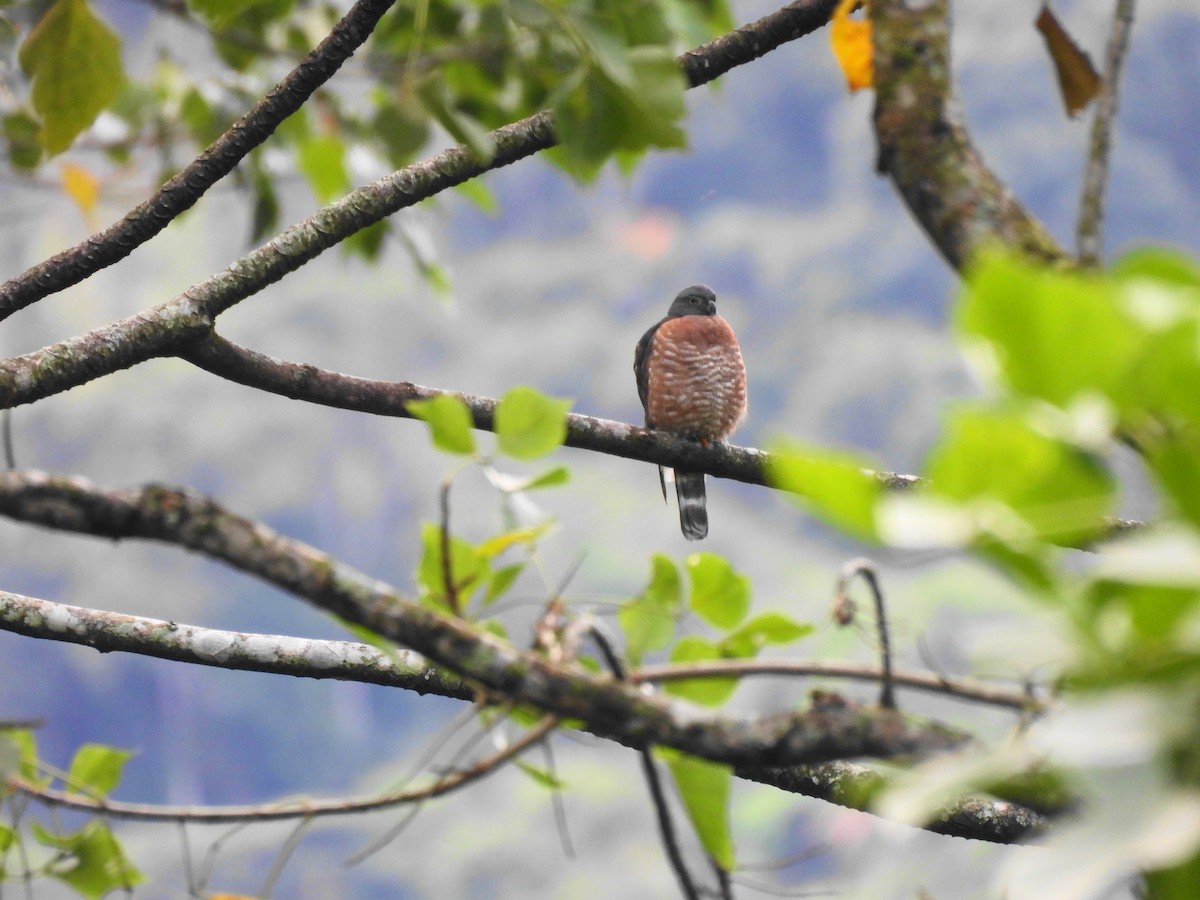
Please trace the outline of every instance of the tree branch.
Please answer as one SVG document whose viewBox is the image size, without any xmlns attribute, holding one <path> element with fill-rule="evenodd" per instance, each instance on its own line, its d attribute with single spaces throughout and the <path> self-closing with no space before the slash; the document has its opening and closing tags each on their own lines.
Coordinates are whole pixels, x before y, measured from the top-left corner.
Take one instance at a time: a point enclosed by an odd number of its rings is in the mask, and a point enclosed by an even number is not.
<svg viewBox="0 0 1200 900">
<path fill-rule="evenodd" d="M 1105 72 L 1098 98 L 1092 125 L 1077 232 L 1078 252 L 1081 263 L 1088 265 L 1097 265 L 1102 255 L 1105 198 L 1108 173 L 1112 132 L 1117 114 L 1120 79 L 1132 29 L 1135 0 L 1117 0 L 1114 16 L 1106 51 Z"/>
<path fill-rule="evenodd" d="M 837 761 L 818 765 L 760 769 L 737 767 L 734 772 L 740 777 L 773 785 L 791 792 L 819 799 L 844 807 L 870 812 L 872 799 L 886 783 L 885 776 L 857 763 Z M 1049 825 L 1050 817 L 1017 803 L 974 797 L 968 797 L 949 803 L 922 827 L 927 830 L 946 835 L 1001 844 L 1025 843 L 1039 836 Z"/>
<path fill-rule="evenodd" d="M 102 652 L 125 652 L 193 664 L 292 676 L 359 681 L 467 701 L 475 700 L 475 691 L 464 682 L 406 649 L 385 652 L 358 642 L 310 640 L 285 636 L 239 633 L 67 605 L 0 591 L 0 629 L 36 638 L 63 641 L 87 646 Z M 738 776 L 847 807 L 869 811 L 866 801 L 883 777 L 861 765 L 832 761 L 818 766 L 743 768 Z M 743 677 L 758 675 L 811 676 L 880 681 L 881 670 L 852 664 L 769 659 L 647 666 L 628 673 L 634 684 L 710 676 Z M 1041 830 L 1046 817 L 1018 805 L 994 801 L 990 805 L 972 800 L 954 804 L 925 828 L 958 836 L 1005 843 L 1023 840 L 1027 829 Z M 953 680 L 925 673 L 896 671 L 892 678 L 896 684 L 1018 710 L 1022 701 L 1037 704 L 1032 699 L 962 679 Z"/>
<path fill-rule="evenodd" d="M 148 821 L 168 820 L 207 824 L 322 817 L 363 813 L 407 804 L 420 803 L 446 794 L 479 780 L 548 736 L 559 723 L 554 717 L 545 717 L 508 746 L 464 769 L 441 776 L 430 785 L 364 797 L 329 800 L 304 800 L 263 804 L 228 806 L 176 806 L 130 803 L 42 786 L 15 775 L 7 779 L 9 787 L 49 805 L 129 819 Z"/>
<path fill-rule="evenodd" d="M 396 649 L 385 652 L 364 643 L 229 631 L 58 603 L 0 590 L 0 629 L 39 639 L 62 641 L 90 647 L 102 653 L 123 652 L 198 665 L 307 678 L 346 680 L 397 688 L 466 701 L 476 700 L 476 691 L 460 679 L 408 649 Z M 628 680 L 638 685 L 708 678 L 739 678 L 768 676 L 833 678 L 880 683 L 884 673 L 877 667 L 845 662 L 763 658 L 645 665 L 628 673 Z M 896 670 L 891 674 L 894 685 L 1020 712 L 1041 712 L 1047 705 L 1026 693 L 998 689 L 968 678 L 951 678 L 927 672 Z"/>
<path fill-rule="evenodd" d="M 489 133 L 496 151 L 490 161 L 481 163 L 468 147 L 458 146 L 361 187 L 290 228 L 180 296 L 146 312 L 30 354 L 0 362 L 0 409 L 32 402 L 150 359 L 178 352 L 195 334 L 185 332 L 196 323 L 214 319 L 222 312 L 271 285 L 350 236 L 392 214 L 486 172 L 527 157 L 557 144 L 549 111 L 544 111 Z M 691 86 L 700 85 L 781 45 L 823 26 L 835 4 L 832 0 L 800 0 L 746 27 L 684 54 L 679 61 Z M 152 319 L 168 330 L 153 341 L 140 329 L 141 319 Z"/>
<path fill-rule="evenodd" d="M 289 636 L 236 632 L 76 606 L 0 591 L 0 629 L 34 638 L 61 641 L 90 647 L 102 653 L 120 652 L 225 669 L 301 677 L 355 681 L 467 701 L 476 699 L 476 690 L 444 669 L 431 666 L 424 658 L 410 650 L 399 648 L 385 652 L 360 642 L 296 638 Z"/>
<path fill-rule="evenodd" d="M 760 659 L 735 659 L 642 666 L 629 674 L 632 681 L 657 683 L 705 678 L 772 676 L 836 678 L 882 683 L 886 677 L 883 670 L 873 666 L 842 662 L 764 658 Z M 1046 704 L 1025 693 L 999 689 L 969 678 L 949 678 L 937 674 L 914 671 L 891 670 L 891 680 L 894 685 L 932 693 L 942 694 L 969 702 L 997 706 L 1016 711 L 1042 711 Z"/>
<path fill-rule="evenodd" d="M 785 765 L 859 757 L 922 756 L 963 746 L 968 736 L 933 724 L 918 724 L 891 710 L 871 709 L 830 694 L 816 694 L 810 710 L 748 718 L 719 717 L 662 696 L 647 696 L 635 687 L 553 664 L 537 653 L 525 653 L 489 634 L 409 600 L 389 586 L 368 577 L 309 546 L 228 511 L 207 497 L 158 485 L 124 491 L 104 491 L 81 479 L 52 477 L 43 473 L 0 473 L 0 514 L 50 527 L 111 538 L 138 537 L 180 545 L 265 580 L 333 614 L 378 633 L 516 703 L 527 703 L 559 717 L 582 720 L 595 733 L 638 747 L 659 743 L 716 761 L 749 765 Z"/>
<path fill-rule="evenodd" d="M 953 95 L 949 53 L 948 0 L 915 3 L 902 0 L 875 0 L 871 5 L 876 103 L 873 117 L 878 144 L 878 171 L 889 175 L 908 208 L 950 265 L 960 272 L 980 247 L 995 239 L 1037 260 L 1064 261 L 1065 254 L 1039 221 L 1034 220 L 984 162 L 972 144 Z"/>
<path fill-rule="evenodd" d="M 448 394 L 462 400 L 467 406 L 476 429 L 494 431 L 494 415 L 498 400 L 468 394 L 425 387 L 408 382 L 386 382 L 347 375 L 305 364 L 286 362 L 239 346 L 213 333 L 206 339 L 188 346 L 180 356 L 201 368 L 234 382 L 297 400 L 376 415 L 415 418 L 407 408 L 409 402 Z M 619 457 L 695 471 L 750 484 L 769 486 L 766 474 L 771 455 L 763 451 L 716 442 L 706 446 L 669 433 L 573 413 L 567 418 L 566 446 L 595 451 Z M 918 482 L 916 476 L 882 472 L 876 473 L 884 487 L 902 489 Z"/>
<path fill-rule="evenodd" d="M 228 174 L 250 151 L 264 142 L 282 121 L 299 109 L 320 86 L 329 80 L 367 38 L 394 0 L 358 0 L 328 36 L 257 104 L 189 164 L 160 187 L 148 200 L 144 201 L 111 226 L 0 285 L 0 321 L 40 299 L 85 280 L 99 270 L 120 261 L 164 229 L 174 219 L 195 204 L 208 189 Z"/>
</svg>

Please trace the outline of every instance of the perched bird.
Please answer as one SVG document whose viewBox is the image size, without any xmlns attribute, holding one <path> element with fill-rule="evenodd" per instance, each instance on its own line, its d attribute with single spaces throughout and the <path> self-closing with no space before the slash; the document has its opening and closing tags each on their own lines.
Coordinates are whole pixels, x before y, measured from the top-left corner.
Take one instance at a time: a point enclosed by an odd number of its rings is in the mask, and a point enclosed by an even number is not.
<svg viewBox="0 0 1200 900">
<path fill-rule="evenodd" d="M 678 293 L 664 318 L 648 330 L 637 344 L 633 366 L 647 427 L 674 433 L 704 444 L 727 438 L 746 416 L 746 375 L 740 348 L 731 326 L 716 313 L 716 295 L 704 285 L 693 285 Z M 701 540 L 708 532 L 704 473 L 676 469 L 674 475 L 682 531 L 687 540 Z M 660 483 L 666 500 L 665 480 L 659 466 Z"/>
</svg>

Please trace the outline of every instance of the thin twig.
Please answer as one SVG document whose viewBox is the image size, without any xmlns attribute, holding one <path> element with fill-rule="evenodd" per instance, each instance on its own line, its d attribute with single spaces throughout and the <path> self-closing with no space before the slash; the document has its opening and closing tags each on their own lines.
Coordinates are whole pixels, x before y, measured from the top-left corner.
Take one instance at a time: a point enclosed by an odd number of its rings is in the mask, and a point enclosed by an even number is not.
<svg viewBox="0 0 1200 900">
<path fill-rule="evenodd" d="M 1105 71 L 1096 105 L 1089 144 L 1077 230 L 1077 247 L 1080 263 L 1093 267 L 1098 264 L 1102 255 L 1106 189 L 1108 180 L 1112 135 L 1118 109 L 1119 87 L 1124 61 L 1127 55 L 1134 16 L 1135 0 L 1117 0 L 1106 51 Z"/>
<path fill-rule="evenodd" d="M 716 859 L 709 855 L 708 859 L 718 885 L 719 897 L 723 900 L 733 900 L 733 894 L 732 883 L 730 872 L 721 866 Z"/>
<path fill-rule="evenodd" d="M 440 531 L 439 535 L 441 560 L 441 569 L 447 604 L 452 613 L 460 616 L 462 612 L 457 584 L 453 573 L 450 530 L 450 511 L 449 496 L 453 475 L 447 475 L 440 484 L 439 495 Z"/>
<path fill-rule="evenodd" d="M 570 833 L 563 795 L 563 792 L 557 785 L 551 788 L 551 799 L 556 828 L 565 857 L 569 860 L 576 859 L 576 853 Z M 547 741 L 542 744 L 542 749 L 550 775 L 557 781 L 557 768 L 551 742 Z"/>
<path fill-rule="evenodd" d="M 12 408 L 5 408 L 0 415 L 0 429 L 2 436 L 5 465 L 8 470 L 13 470 L 17 469 L 13 439 L 12 418 Z"/>
<path fill-rule="evenodd" d="M 431 784 L 423 787 L 363 797 L 323 801 L 305 800 L 262 804 L 207 807 L 129 803 L 42 786 L 15 775 L 8 778 L 9 788 L 51 806 L 73 809 L 120 818 L 147 821 L 188 821 L 206 823 L 241 823 L 354 814 L 421 802 L 449 793 L 496 771 L 501 765 L 542 740 L 557 726 L 557 718 L 546 716 L 510 745 L 464 769 L 446 774 Z"/>
<path fill-rule="evenodd" d="M 883 594 L 872 562 L 864 558 L 855 558 L 844 565 L 836 583 L 835 594 L 835 607 L 846 601 L 849 586 L 856 577 L 861 577 L 868 585 L 873 594 L 881 660 L 881 683 L 880 706 L 886 709 L 896 709 L 891 649 L 887 617 Z"/>
<path fill-rule="evenodd" d="M 699 893 L 683 858 L 680 850 L 670 814 L 668 804 L 652 754 L 648 748 L 644 748 L 639 751 L 640 762 L 656 814 L 656 818 L 664 848 L 683 895 L 687 900 L 699 900 Z"/>
<path fill-rule="evenodd" d="M 260 900 L 269 900 L 272 893 L 285 867 L 297 848 L 303 836 L 311 826 L 313 821 L 311 818 L 304 818 L 295 824 L 288 836 L 276 854 L 259 895 Z"/>
<path fill-rule="evenodd" d="M 449 394 L 466 403 L 474 428 L 493 431 L 497 399 L 421 386 L 410 382 L 388 382 L 349 375 L 304 364 L 277 359 L 238 345 L 214 333 L 183 350 L 183 358 L 208 372 L 240 384 L 301 401 L 376 415 L 413 418 L 408 403 Z M 764 486 L 770 484 L 767 473 L 772 456 L 764 451 L 714 442 L 704 445 L 670 433 L 584 415 L 568 414 L 565 446 L 705 473 L 709 475 Z M 885 472 L 871 472 L 885 488 L 903 490 L 920 482 L 916 476 Z"/>
<path fill-rule="evenodd" d="M 673 824 L 666 796 L 649 745 L 638 748 L 640 762 L 655 810 L 661 837 L 667 856 L 683 894 L 689 900 L 697 900 L 700 896 L 682 855 Z M 603 630 L 593 625 L 589 633 L 613 675 L 619 680 L 626 680 L 627 669 Z"/>
</svg>

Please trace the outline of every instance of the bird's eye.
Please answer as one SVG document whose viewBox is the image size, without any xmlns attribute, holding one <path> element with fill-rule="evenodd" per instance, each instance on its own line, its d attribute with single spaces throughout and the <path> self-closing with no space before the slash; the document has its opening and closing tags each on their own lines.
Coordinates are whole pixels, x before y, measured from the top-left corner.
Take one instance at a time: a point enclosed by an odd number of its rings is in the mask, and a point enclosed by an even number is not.
<svg viewBox="0 0 1200 900">
<path fill-rule="evenodd" d="M 694 297 L 690 297 L 689 300 L 690 303 L 695 304 L 698 302 L 698 298 Z"/>
</svg>

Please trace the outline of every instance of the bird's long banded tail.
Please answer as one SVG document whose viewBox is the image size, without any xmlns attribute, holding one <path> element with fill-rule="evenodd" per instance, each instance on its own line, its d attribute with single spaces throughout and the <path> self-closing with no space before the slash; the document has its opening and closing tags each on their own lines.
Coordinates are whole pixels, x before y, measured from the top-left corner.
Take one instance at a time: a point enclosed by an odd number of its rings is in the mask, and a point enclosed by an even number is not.
<svg viewBox="0 0 1200 900">
<path fill-rule="evenodd" d="M 703 473 L 686 472 L 675 470 L 675 484 L 680 517 L 681 530 L 686 539 L 693 541 L 703 539 L 708 534 L 708 519 L 706 505 L 705 477 Z"/>
</svg>

